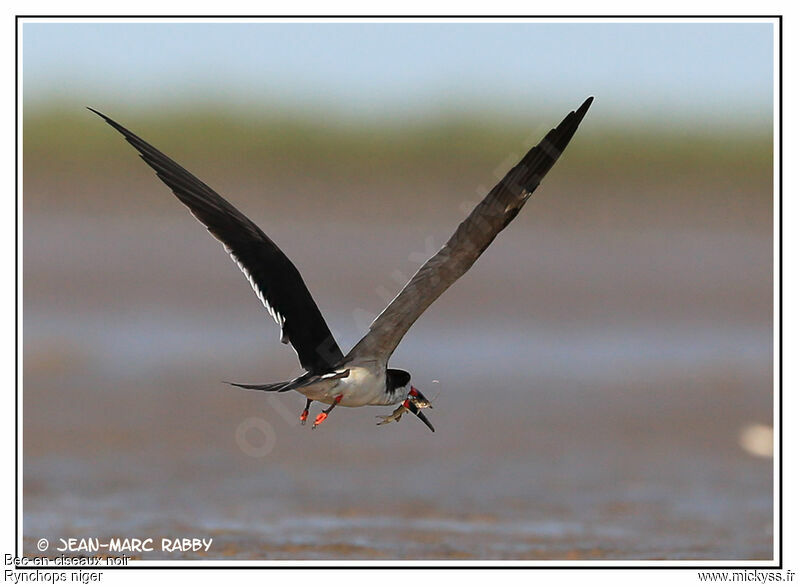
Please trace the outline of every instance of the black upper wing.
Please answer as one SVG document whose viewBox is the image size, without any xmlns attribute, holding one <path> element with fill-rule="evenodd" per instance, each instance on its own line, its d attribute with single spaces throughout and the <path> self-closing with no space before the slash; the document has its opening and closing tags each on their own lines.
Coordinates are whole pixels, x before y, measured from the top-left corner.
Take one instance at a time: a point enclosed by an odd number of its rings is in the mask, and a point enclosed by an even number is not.
<svg viewBox="0 0 800 587">
<path fill-rule="evenodd" d="M 156 171 L 157 175 L 223 245 L 248 279 L 257 295 L 281 328 L 281 340 L 285 343 L 290 342 L 296 351 L 302 366 L 313 373 L 327 371 L 342 359 L 343 355 L 297 269 L 281 250 L 251 221 L 227 201 L 181 166 L 140 138 L 100 112 L 89 108 L 122 134 L 129 143 L 138 151 L 145 162 Z"/>
<path fill-rule="evenodd" d="M 592 102 L 591 96 L 575 111 L 570 112 L 556 128 L 551 131 L 523 157 L 471 212 L 444 246 L 424 264 L 371 325 L 367 333 L 348 354 L 348 360 L 387 360 L 407 331 L 425 310 L 451 285 L 467 271 L 494 239 L 515 217 L 569 143 Z"/>
</svg>

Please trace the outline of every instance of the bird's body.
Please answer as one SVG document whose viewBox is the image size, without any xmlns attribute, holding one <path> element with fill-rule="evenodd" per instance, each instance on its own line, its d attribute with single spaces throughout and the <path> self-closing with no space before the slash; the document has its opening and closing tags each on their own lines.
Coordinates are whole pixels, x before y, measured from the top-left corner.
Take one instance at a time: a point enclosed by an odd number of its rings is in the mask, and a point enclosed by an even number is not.
<svg viewBox="0 0 800 587">
<path fill-rule="evenodd" d="M 392 405 L 405 398 L 404 388 L 400 388 L 401 397 L 392 391 L 387 390 L 386 381 L 386 367 L 376 364 L 359 366 L 352 365 L 347 368 L 334 370 L 331 377 L 323 376 L 319 379 L 306 385 L 294 389 L 309 399 L 330 405 L 334 403 L 336 397 L 341 394 L 342 398 L 337 404 L 346 407 L 359 407 L 369 405 Z"/>
<path fill-rule="evenodd" d="M 294 348 L 306 373 L 290 381 L 255 385 L 234 383 L 237 387 L 264 392 L 296 391 L 307 397 L 306 406 L 300 418 L 305 424 L 311 402 L 316 401 L 330 406 L 316 417 L 314 428 L 337 406 L 353 407 L 401 404 L 391 416 L 385 416 L 380 424 L 398 420 L 407 411 L 414 413 L 433 431 L 432 426 L 421 410 L 433 406 L 411 383 L 410 372 L 387 367 L 390 356 L 413 323 L 444 291 L 466 272 L 500 232 L 513 220 L 572 138 L 592 101 L 589 97 L 576 111 L 572 112 L 536 146 L 524 156 L 470 213 L 446 244 L 423 265 L 401 291 L 375 320 L 360 341 L 345 356 L 341 351 L 297 269 L 272 240 L 236 208 L 201 181 L 165 155 L 108 117 L 90 108 L 122 134 L 158 176 L 221 243 L 248 279 L 256 294 L 280 328 L 280 340 Z"/>
</svg>

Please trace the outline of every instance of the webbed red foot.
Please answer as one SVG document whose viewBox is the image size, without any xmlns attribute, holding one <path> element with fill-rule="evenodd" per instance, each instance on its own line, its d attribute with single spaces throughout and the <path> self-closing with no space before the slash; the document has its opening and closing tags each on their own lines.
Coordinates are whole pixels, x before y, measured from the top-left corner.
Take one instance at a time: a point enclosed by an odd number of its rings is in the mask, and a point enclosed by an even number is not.
<svg viewBox="0 0 800 587">
<path fill-rule="evenodd" d="M 343 397 L 343 395 L 339 393 L 334 399 L 334 401 L 329 408 L 318 414 L 312 427 L 314 429 L 322 422 L 326 419 L 331 411 L 336 407 Z"/>
</svg>

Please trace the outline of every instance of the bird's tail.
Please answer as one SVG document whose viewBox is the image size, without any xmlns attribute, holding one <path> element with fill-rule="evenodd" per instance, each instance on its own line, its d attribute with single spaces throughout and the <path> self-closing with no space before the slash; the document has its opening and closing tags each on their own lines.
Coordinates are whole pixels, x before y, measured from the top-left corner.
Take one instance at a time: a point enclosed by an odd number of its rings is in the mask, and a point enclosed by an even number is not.
<svg viewBox="0 0 800 587">
<path fill-rule="evenodd" d="M 307 372 L 291 380 L 272 383 L 260 384 L 244 384 L 229 382 L 224 382 L 244 389 L 266 392 L 283 392 L 297 389 L 306 385 L 320 377 L 312 372 Z M 346 374 L 340 376 L 346 376 Z"/>
<path fill-rule="evenodd" d="M 295 380 L 287 381 L 263 384 L 244 384 L 229 382 L 224 382 L 230 385 L 245 389 L 266 392 L 284 392 L 293 389 Z"/>
</svg>

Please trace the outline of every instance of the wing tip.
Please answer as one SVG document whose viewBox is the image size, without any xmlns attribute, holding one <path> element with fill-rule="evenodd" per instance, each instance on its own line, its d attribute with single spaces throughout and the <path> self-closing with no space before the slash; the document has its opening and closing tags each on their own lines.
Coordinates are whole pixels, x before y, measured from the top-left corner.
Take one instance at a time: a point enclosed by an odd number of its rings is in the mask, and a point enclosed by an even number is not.
<svg viewBox="0 0 800 587">
<path fill-rule="evenodd" d="M 581 122 L 594 100 L 594 96 L 588 96 L 584 101 L 577 109 L 571 113 L 573 115 L 569 118 L 574 118 L 574 125 L 577 126 Z"/>
<path fill-rule="evenodd" d="M 101 117 L 105 122 L 122 134 L 128 139 L 133 136 L 136 136 L 118 123 L 106 115 L 99 111 L 91 107 L 86 106 L 87 109 Z"/>
<path fill-rule="evenodd" d="M 580 125 L 594 99 L 594 96 L 589 96 L 584 101 L 576 110 L 570 112 L 554 130 L 556 135 L 560 135 L 556 141 L 561 141 L 561 152 L 565 148 Z"/>
<path fill-rule="evenodd" d="M 109 122 L 111 119 L 107 116 L 101 112 L 96 109 L 89 106 L 86 106 L 87 110 L 88 110 L 96 114 L 106 121 Z"/>
</svg>

